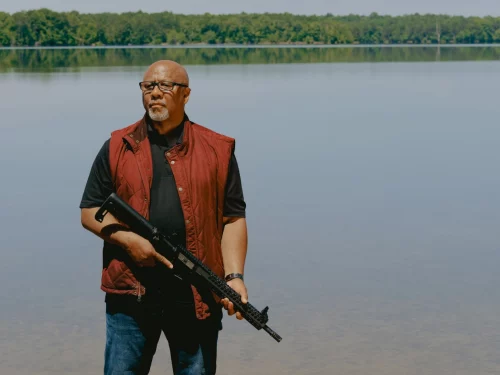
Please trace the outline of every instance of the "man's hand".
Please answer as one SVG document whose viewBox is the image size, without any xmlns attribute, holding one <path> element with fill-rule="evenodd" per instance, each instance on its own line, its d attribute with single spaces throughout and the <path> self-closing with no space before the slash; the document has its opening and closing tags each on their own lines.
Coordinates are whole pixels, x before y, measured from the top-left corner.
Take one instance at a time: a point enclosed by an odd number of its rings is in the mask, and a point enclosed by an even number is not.
<svg viewBox="0 0 500 375">
<path fill-rule="evenodd" d="M 151 243 L 146 239 L 138 235 L 131 233 L 131 236 L 128 240 L 126 245 L 124 248 L 128 255 L 133 259 L 135 263 L 141 267 L 153 267 L 157 261 L 164 264 L 167 267 L 171 269 L 173 268 L 173 264 L 163 256 L 156 251 Z"/>
<path fill-rule="evenodd" d="M 226 283 L 241 296 L 242 303 L 246 304 L 248 301 L 248 295 L 246 287 L 243 280 L 236 278 Z M 229 299 L 225 298 L 220 301 L 228 312 L 228 315 L 231 316 L 236 313 L 236 319 L 240 320 L 244 319 L 240 312 L 235 312 L 233 303 L 229 301 Z"/>
</svg>

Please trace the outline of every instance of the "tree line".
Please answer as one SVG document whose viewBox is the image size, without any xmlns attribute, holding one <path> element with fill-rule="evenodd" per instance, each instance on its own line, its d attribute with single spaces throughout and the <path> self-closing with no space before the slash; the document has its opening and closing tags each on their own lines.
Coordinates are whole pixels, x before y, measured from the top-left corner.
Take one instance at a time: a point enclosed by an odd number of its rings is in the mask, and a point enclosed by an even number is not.
<svg viewBox="0 0 500 375">
<path fill-rule="evenodd" d="M 175 14 L 170 12 L 150 13 L 143 12 L 84 14 L 76 12 L 55 12 L 48 9 L 40 9 L 13 13 L 0 12 L 0 46 L 95 46 L 225 44 L 259 45 L 266 44 L 427 44 L 500 43 L 500 18 L 490 17 L 469 17 L 444 15 L 418 14 L 399 16 L 390 16 L 374 13 L 368 16 L 353 15 L 337 16 L 331 14 L 311 16 L 284 14 L 250 14 L 214 15 L 210 14 L 194 15 Z"/>
</svg>

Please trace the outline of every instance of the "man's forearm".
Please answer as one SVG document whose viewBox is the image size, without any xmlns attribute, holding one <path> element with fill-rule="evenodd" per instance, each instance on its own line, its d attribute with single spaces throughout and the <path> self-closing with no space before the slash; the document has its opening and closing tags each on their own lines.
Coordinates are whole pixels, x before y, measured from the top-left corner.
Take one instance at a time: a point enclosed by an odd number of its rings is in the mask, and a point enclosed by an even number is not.
<svg viewBox="0 0 500 375">
<path fill-rule="evenodd" d="M 223 233 L 221 242 L 223 261 L 226 275 L 232 273 L 239 273 L 243 274 L 247 250 L 247 245 L 248 241 L 247 236 L 247 227 L 245 218 L 227 218 Z"/>
<path fill-rule="evenodd" d="M 85 228 L 106 241 L 120 246 L 126 249 L 131 240 L 136 234 L 128 230 L 115 218 L 110 214 L 105 215 L 103 222 L 101 223 L 95 220 L 95 215 L 99 209 L 98 207 L 96 208 L 85 208 L 81 210 L 81 222 L 84 228 Z"/>
</svg>

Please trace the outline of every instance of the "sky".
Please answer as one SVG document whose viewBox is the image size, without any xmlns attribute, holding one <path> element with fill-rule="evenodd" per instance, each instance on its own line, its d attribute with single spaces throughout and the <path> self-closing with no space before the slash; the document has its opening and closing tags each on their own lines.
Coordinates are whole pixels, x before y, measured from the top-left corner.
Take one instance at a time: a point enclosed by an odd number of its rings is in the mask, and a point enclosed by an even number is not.
<svg viewBox="0 0 500 375">
<path fill-rule="evenodd" d="M 368 14 L 372 12 L 395 15 L 413 13 L 434 13 L 470 16 L 475 15 L 482 16 L 487 15 L 500 16 L 500 0 L 354 0 L 179 0 L 175 2 L 163 0 L 151 0 L 139 2 L 135 0 L 16 0 L 0 0 L 0 11 L 12 13 L 23 10 L 47 8 L 57 11 L 66 11 L 75 10 L 86 13 L 139 11 L 150 12 L 170 11 L 177 13 L 193 14 L 209 12 L 214 14 L 247 12 L 248 13 L 260 13 L 269 12 L 278 13 L 287 12 L 297 14 L 324 14 L 329 13 L 342 15 L 351 13 L 360 14 Z"/>
</svg>

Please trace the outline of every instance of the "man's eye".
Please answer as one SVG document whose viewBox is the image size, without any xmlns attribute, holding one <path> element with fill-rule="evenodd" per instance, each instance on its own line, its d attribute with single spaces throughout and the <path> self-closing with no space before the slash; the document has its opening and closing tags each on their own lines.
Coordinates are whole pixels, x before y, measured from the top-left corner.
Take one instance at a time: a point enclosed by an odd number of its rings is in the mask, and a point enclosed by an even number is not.
<svg viewBox="0 0 500 375">
<path fill-rule="evenodd" d="M 160 83 L 160 87 L 161 89 L 170 90 L 173 88 L 173 85 L 172 85 L 168 83 Z"/>
</svg>

